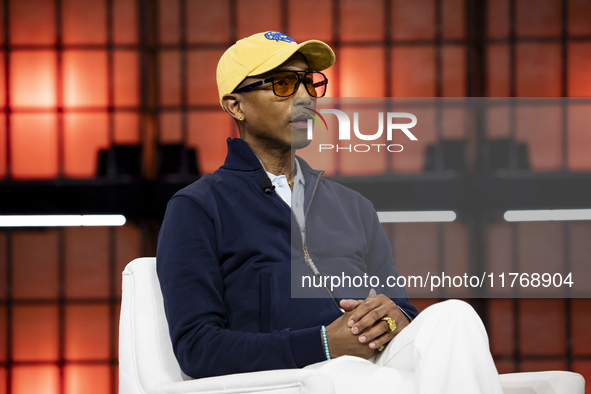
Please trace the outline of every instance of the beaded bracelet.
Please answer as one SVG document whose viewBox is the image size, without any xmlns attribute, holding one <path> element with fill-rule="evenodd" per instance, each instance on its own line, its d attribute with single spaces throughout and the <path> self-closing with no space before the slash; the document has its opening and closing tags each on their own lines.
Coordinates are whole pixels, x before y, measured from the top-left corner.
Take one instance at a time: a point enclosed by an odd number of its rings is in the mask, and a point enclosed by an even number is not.
<svg viewBox="0 0 591 394">
<path fill-rule="evenodd" d="M 324 325 L 321 328 L 322 336 L 324 347 L 325 352 L 327 360 L 331 360 L 328 344 L 327 339 L 326 333 L 326 329 Z"/>
</svg>

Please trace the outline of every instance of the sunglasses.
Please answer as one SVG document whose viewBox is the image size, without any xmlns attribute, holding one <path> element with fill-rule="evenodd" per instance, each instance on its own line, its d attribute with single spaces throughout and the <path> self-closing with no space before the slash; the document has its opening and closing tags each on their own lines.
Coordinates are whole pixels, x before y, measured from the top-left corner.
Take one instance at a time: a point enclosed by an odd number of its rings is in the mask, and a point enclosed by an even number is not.
<svg viewBox="0 0 591 394">
<path fill-rule="evenodd" d="M 233 93 L 240 93 L 245 92 L 268 82 L 272 82 L 273 91 L 276 96 L 281 97 L 288 97 L 295 93 L 299 87 L 301 82 L 304 81 L 304 85 L 309 95 L 313 97 L 322 97 L 325 95 L 328 82 L 327 78 L 323 73 L 315 71 L 279 71 L 272 76 L 267 78 L 234 90 Z"/>
</svg>

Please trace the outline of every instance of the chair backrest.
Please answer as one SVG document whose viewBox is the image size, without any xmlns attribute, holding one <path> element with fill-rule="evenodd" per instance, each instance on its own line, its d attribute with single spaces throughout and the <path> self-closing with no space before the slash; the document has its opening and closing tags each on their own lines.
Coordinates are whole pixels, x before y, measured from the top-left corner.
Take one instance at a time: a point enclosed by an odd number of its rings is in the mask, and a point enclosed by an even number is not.
<svg viewBox="0 0 591 394">
<path fill-rule="evenodd" d="M 182 372 L 173 352 L 163 305 L 163 301 L 156 271 L 156 258 L 138 258 L 129 263 L 123 272 L 122 293 L 119 339 L 119 392 L 127 394 L 145 393 L 147 388 L 165 382 L 180 381 L 188 379 Z"/>
</svg>

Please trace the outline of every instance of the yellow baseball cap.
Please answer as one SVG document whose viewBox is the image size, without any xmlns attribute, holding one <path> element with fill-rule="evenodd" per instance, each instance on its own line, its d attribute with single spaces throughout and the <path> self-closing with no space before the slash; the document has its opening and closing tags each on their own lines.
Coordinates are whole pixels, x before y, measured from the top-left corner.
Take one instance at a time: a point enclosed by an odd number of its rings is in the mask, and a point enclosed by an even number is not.
<svg viewBox="0 0 591 394">
<path fill-rule="evenodd" d="M 326 43 L 316 40 L 310 40 L 298 44 L 292 39 L 286 35 L 275 31 L 258 33 L 240 40 L 226 50 L 219 61 L 216 74 L 220 103 L 223 96 L 230 93 L 247 77 L 261 74 L 276 68 L 288 59 L 296 52 L 302 53 L 305 57 L 309 66 L 312 71 L 321 71 L 331 66 L 335 60 L 334 52 Z"/>
</svg>

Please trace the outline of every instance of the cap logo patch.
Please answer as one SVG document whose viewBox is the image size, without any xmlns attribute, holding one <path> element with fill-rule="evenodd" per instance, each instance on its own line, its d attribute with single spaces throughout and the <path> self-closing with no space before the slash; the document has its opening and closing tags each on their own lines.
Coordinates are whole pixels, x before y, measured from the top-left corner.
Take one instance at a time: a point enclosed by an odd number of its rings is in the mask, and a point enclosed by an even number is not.
<svg viewBox="0 0 591 394">
<path fill-rule="evenodd" d="M 263 36 L 269 40 L 273 40 L 277 42 L 281 41 L 289 43 L 294 42 L 294 40 L 288 36 L 282 33 L 275 31 L 270 31 L 268 32 Z"/>
</svg>

